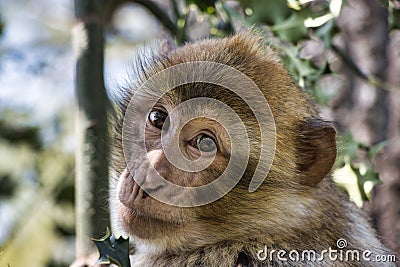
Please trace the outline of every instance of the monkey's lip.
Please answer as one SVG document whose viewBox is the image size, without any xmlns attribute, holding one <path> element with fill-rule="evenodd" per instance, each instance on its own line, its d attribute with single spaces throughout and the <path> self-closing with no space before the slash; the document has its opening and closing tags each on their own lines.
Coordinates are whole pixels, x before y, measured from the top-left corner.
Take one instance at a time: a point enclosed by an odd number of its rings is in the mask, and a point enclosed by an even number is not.
<svg viewBox="0 0 400 267">
<path fill-rule="evenodd" d="M 128 216 L 127 225 L 129 225 L 129 221 L 134 220 L 138 222 L 148 223 L 149 221 L 163 223 L 173 224 L 173 225 L 182 223 L 182 219 L 178 220 L 171 215 L 171 207 L 164 207 L 160 209 L 157 206 L 162 203 L 156 204 L 157 200 L 150 196 L 153 191 L 157 191 L 161 187 L 148 188 L 145 190 L 149 192 L 149 194 L 142 189 L 137 182 L 133 180 L 133 182 L 130 196 L 129 197 L 129 201 L 121 201 L 121 210 Z"/>
<path fill-rule="evenodd" d="M 137 205 L 131 206 L 122 205 L 120 208 L 128 219 L 125 221 L 123 221 L 126 227 L 131 228 L 130 223 L 132 223 L 132 221 L 135 221 L 135 224 L 140 223 L 139 225 L 143 224 L 143 227 L 149 223 L 149 222 L 156 223 L 169 224 L 174 225 L 178 225 L 182 223 L 181 221 L 177 222 L 176 220 L 168 220 L 165 215 L 170 215 L 170 213 L 166 211 L 165 212 L 165 213 L 161 211 L 154 213 L 140 205 L 138 207 Z"/>
</svg>

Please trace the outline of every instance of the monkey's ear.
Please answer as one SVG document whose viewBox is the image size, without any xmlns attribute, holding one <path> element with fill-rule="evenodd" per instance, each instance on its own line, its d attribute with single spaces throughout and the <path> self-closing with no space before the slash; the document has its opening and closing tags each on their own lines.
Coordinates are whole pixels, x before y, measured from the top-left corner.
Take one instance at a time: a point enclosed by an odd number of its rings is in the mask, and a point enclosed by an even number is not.
<svg viewBox="0 0 400 267">
<path fill-rule="evenodd" d="M 313 186 L 319 183 L 330 171 L 335 161 L 337 152 L 336 147 L 336 132 L 330 123 L 324 121 L 316 118 L 312 118 L 304 121 L 299 125 L 298 131 L 299 135 L 297 141 L 297 167 L 301 175 L 301 184 Z"/>
</svg>

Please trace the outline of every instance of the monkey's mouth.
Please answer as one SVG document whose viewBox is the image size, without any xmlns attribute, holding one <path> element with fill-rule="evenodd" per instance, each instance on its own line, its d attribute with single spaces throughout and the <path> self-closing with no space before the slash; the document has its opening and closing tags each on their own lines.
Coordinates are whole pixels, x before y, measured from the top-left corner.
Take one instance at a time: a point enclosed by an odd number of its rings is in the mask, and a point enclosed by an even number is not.
<svg viewBox="0 0 400 267">
<path fill-rule="evenodd" d="M 132 234 L 141 234 L 136 232 L 138 228 L 139 229 L 151 229 L 159 225 L 179 226 L 182 222 L 174 217 L 175 211 L 163 206 L 159 207 L 157 201 L 154 199 L 147 193 L 137 184 L 135 183 L 131 196 L 131 202 L 130 204 L 122 202 L 120 208 L 120 215 L 126 231 Z"/>
</svg>

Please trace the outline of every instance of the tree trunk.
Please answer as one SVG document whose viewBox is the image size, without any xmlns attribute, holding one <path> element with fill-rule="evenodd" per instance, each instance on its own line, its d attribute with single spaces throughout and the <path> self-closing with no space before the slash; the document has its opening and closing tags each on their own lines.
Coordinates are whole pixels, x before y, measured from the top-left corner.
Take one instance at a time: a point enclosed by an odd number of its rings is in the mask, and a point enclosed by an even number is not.
<svg viewBox="0 0 400 267">
<path fill-rule="evenodd" d="M 376 166 L 383 183 L 375 189 L 370 209 L 374 225 L 383 239 L 384 243 L 400 256 L 400 167 L 399 130 L 400 98 L 399 91 L 390 92 L 374 86 L 358 77 L 344 66 L 343 68 L 347 78 L 348 83 L 333 103 L 333 107 L 335 114 L 335 120 L 339 122 L 340 128 L 350 130 L 357 141 L 372 145 L 388 139 L 390 141 L 384 152 L 378 157 Z M 396 73 L 388 82 L 399 88 L 399 40 L 396 45 L 389 46 L 388 25 L 388 16 L 387 11 L 378 0 L 349 0 L 342 10 L 338 23 L 342 30 L 343 48 L 362 71 L 386 82 L 388 70 L 396 69 Z"/>
<path fill-rule="evenodd" d="M 390 113 L 388 117 L 389 126 L 388 131 L 388 144 L 384 151 L 377 160 L 377 165 L 383 184 L 374 191 L 374 200 L 372 208 L 372 214 L 374 219 L 374 223 L 378 231 L 386 242 L 388 246 L 392 248 L 400 258 L 400 75 L 400 31 L 392 32 L 388 53 L 389 65 L 388 82 L 396 87 L 393 91 L 389 92 L 389 107 Z"/>
<path fill-rule="evenodd" d="M 90 238 L 100 238 L 109 226 L 108 197 L 107 193 L 108 185 L 108 141 L 107 110 L 109 103 L 104 84 L 103 72 L 104 58 L 104 16 L 107 5 L 107 0 L 75 0 L 75 10 L 76 22 L 73 30 L 74 46 L 76 61 L 76 96 L 77 100 L 76 129 L 77 136 L 76 153 L 76 213 L 77 259 L 86 257 L 94 252 L 94 247 Z"/>
</svg>

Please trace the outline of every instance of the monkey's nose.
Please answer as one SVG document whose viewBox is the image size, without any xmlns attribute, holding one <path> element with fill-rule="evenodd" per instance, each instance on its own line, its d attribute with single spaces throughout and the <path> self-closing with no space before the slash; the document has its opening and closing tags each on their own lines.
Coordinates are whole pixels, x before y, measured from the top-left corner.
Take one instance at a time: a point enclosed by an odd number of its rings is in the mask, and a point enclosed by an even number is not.
<svg viewBox="0 0 400 267">
<path fill-rule="evenodd" d="M 137 183 L 134 180 L 132 176 L 129 171 L 126 168 L 119 178 L 120 179 L 119 183 L 118 194 L 119 199 L 121 203 L 128 207 L 131 207 L 139 192 L 139 187 Z"/>
</svg>

